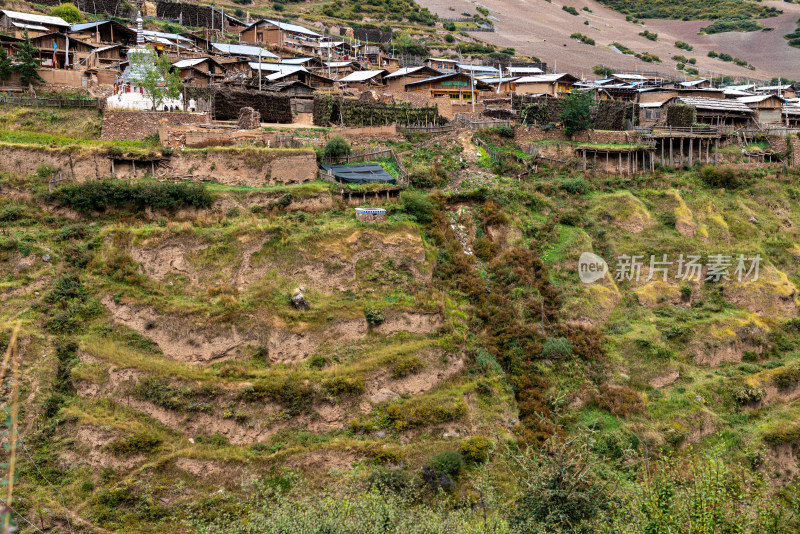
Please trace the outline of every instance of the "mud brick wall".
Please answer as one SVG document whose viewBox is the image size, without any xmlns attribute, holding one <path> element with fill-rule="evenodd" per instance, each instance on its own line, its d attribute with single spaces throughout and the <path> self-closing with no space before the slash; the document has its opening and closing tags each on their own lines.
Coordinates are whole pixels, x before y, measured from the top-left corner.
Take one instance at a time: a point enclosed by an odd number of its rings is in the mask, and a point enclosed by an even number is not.
<svg viewBox="0 0 800 534">
<path fill-rule="evenodd" d="M 101 135 L 101 140 L 140 140 L 158 133 L 158 127 L 161 120 L 166 120 L 170 125 L 189 124 L 205 124 L 210 123 L 209 113 L 158 112 L 138 111 L 126 111 L 106 110 L 104 114 Z"/>
<path fill-rule="evenodd" d="M 225 88 L 214 93 L 214 119 L 219 120 L 238 120 L 239 112 L 242 107 L 250 107 L 259 112 L 262 122 L 275 123 L 291 123 L 293 119 L 290 97 L 284 95 L 254 90 L 235 90 Z"/>
<path fill-rule="evenodd" d="M 82 11 L 86 13 L 99 14 L 106 14 L 117 17 L 128 18 L 135 16 L 136 12 L 131 3 L 124 0 L 74 0 L 71 2 Z M 63 0 L 37 0 L 37 3 L 48 6 L 55 6 L 63 3 Z"/>
<path fill-rule="evenodd" d="M 182 21 L 183 25 L 209 28 L 220 29 L 222 14 L 219 9 L 213 9 L 208 6 L 203 6 L 187 3 L 164 1 L 156 1 L 156 8 L 157 17 L 170 20 Z M 230 22 L 228 19 L 229 15 L 227 13 L 224 18 Z"/>
<path fill-rule="evenodd" d="M 569 140 L 583 142 L 606 144 L 627 144 L 633 142 L 636 136 L 634 131 L 588 130 L 576 133 L 570 138 L 564 134 L 563 130 L 559 129 L 553 129 L 547 130 L 534 127 L 521 126 L 516 128 L 515 133 L 515 142 L 520 143 L 541 141 L 542 140 L 561 140 L 565 141 Z"/>
</svg>

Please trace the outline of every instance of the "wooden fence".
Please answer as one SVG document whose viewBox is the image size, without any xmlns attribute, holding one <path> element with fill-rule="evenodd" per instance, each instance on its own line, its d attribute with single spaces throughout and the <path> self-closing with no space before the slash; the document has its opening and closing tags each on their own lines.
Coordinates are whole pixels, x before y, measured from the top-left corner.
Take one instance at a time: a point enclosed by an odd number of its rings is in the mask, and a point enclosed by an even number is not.
<svg viewBox="0 0 800 534">
<path fill-rule="evenodd" d="M 444 125 L 417 124 L 411 125 L 397 125 L 397 129 L 398 133 L 444 133 L 454 131 L 454 125 L 451 123 Z"/>
<path fill-rule="evenodd" d="M 8 105 L 38 107 L 81 108 L 96 108 L 100 107 L 100 99 L 96 98 L 72 98 L 50 97 L 22 97 L 6 96 L 0 95 L 0 104 Z"/>
<path fill-rule="evenodd" d="M 512 126 L 513 122 L 511 120 L 493 119 L 480 117 L 476 119 L 459 114 L 456 114 L 455 121 L 475 131 L 482 129 L 494 128 L 501 126 Z"/>
</svg>

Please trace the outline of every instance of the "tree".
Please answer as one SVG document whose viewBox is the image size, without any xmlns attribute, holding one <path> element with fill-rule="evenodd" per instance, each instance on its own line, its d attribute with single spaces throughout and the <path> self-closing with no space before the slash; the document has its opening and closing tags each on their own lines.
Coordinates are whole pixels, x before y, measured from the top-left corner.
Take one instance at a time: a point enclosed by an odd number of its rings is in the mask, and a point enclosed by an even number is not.
<svg viewBox="0 0 800 534">
<path fill-rule="evenodd" d="M 565 100 L 565 107 L 560 116 L 564 124 L 564 130 L 566 134 L 571 136 L 575 133 L 585 130 L 592 127 L 593 123 L 591 116 L 591 108 L 594 101 L 594 92 L 582 91 L 577 91 L 569 94 Z"/>
<path fill-rule="evenodd" d="M 0 81 L 6 81 L 11 77 L 12 71 L 11 61 L 7 52 L 5 48 L 0 47 Z"/>
<path fill-rule="evenodd" d="M 183 83 L 178 73 L 173 71 L 167 53 L 157 57 L 155 51 L 148 49 L 141 50 L 137 49 L 129 51 L 130 71 L 130 81 L 136 85 L 143 88 L 147 96 L 151 100 L 153 109 L 158 109 L 166 99 L 175 99 L 179 97 L 183 89 Z"/>
<path fill-rule="evenodd" d="M 52 16 L 59 17 L 69 23 L 74 23 L 83 22 L 84 20 L 82 13 L 73 3 L 63 3 L 50 9 L 49 14 Z"/>
<path fill-rule="evenodd" d="M 21 84 L 32 86 L 35 82 L 44 83 L 45 81 L 39 74 L 40 63 L 37 57 L 38 50 L 31 44 L 27 29 L 24 34 L 24 39 L 22 43 L 15 44 L 15 60 L 18 62 L 10 68 L 19 74 Z"/>
</svg>

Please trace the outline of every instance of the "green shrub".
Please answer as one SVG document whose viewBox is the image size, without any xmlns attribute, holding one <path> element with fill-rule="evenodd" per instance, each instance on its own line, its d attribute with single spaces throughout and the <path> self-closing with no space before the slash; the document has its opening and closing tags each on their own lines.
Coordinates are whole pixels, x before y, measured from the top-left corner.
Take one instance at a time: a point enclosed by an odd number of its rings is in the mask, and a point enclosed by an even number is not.
<svg viewBox="0 0 800 534">
<path fill-rule="evenodd" d="M 418 373 L 424 366 L 424 362 L 418 357 L 414 355 L 409 355 L 398 358 L 394 363 L 392 369 L 392 376 L 397 379 L 405 377 L 409 375 Z"/>
<path fill-rule="evenodd" d="M 62 4 L 52 7 L 49 12 L 50 16 L 59 17 L 69 23 L 76 23 L 83 22 L 84 20 L 82 13 L 73 3 L 62 3 Z"/>
<path fill-rule="evenodd" d="M 791 368 L 786 368 L 779 371 L 773 375 L 773 381 L 778 389 L 782 391 L 788 390 L 794 388 L 800 381 L 800 368 L 796 367 L 789 367 Z"/>
<path fill-rule="evenodd" d="M 727 32 L 749 32 L 760 31 L 763 27 L 760 23 L 754 20 L 739 18 L 735 19 L 729 18 L 719 19 L 708 26 L 701 28 L 701 32 L 708 34 L 722 33 Z"/>
<path fill-rule="evenodd" d="M 336 158 L 348 155 L 351 153 L 351 147 L 348 141 L 344 137 L 338 136 L 333 136 L 328 142 L 325 147 L 324 156 L 330 158 Z"/>
<path fill-rule="evenodd" d="M 215 447 L 222 447 L 230 445 L 230 441 L 224 436 L 217 432 L 210 435 L 201 434 L 194 437 L 195 441 L 200 444 L 203 444 Z"/>
<path fill-rule="evenodd" d="M 562 337 L 558 338 L 547 338 L 542 349 L 542 357 L 556 360 L 570 358 L 573 354 L 573 347 L 571 342 L 565 338 Z"/>
<path fill-rule="evenodd" d="M 581 43 L 593 46 L 596 44 L 595 40 L 585 35 L 576 32 L 571 34 L 570 37 L 571 39 L 575 39 L 581 42 Z"/>
<path fill-rule="evenodd" d="M 560 180 L 559 184 L 560 188 L 570 194 L 575 195 L 581 195 L 585 193 L 588 189 L 588 184 L 585 179 L 581 178 L 568 178 Z"/>
<path fill-rule="evenodd" d="M 732 392 L 732 396 L 735 402 L 740 405 L 744 405 L 762 401 L 766 394 L 766 390 L 764 388 L 741 385 L 734 388 Z"/>
<path fill-rule="evenodd" d="M 700 179 L 706 184 L 711 187 L 730 189 L 735 189 L 741 185 L 739 175 L 734 169 L 728 168 L 722 168 L 711 165 L 705 165 L 700 172 Z"/>
<path fill-rule="evenodd" d="M 367 478 L 367 483 L 370 488 L 385 493 L 389 492 L 394 493 L 403 493 L 409 489 L 413 483 L 413 476 L 409 473 L 401 469 L 389 469 L 382 467 L 373 470 Z"/>
<path fill-rule="evenodd" d="M 120 455 L 131 455 L 151 452 L 157 449 L 162 442 L 161 438 L 145 433 L 137 433 L 122 438 L 118 438 L 109 443 L 107 447 L 110 452 Z"/>
<path fill-rule="evenodd" d="M 644 413 L 644 403 L 640 394 L 632 388 L 627 386 L 611 386 L 607 384 L 600 385 L 598 392 L 593 396 L 592 401 L 597 407 L 614 415 L 620 417 L 627 417 L 633 413 Z"/>
<path fill-rule="evenodd" d="M 405 210 L 408 214 L 416 219 L 420 224 L 429 224 L 433 219 L 433 215 L 435 208 L 434 204 L 428 196 L 421 192 L 411 191 L 405 190 L 400 195 L 400 199 L 403 204 Z"/>
<path fill-rule="evenodd" d="M 367 323 L 370 328 L 379 326 L 381 324 L 385 321 L 385 315 L 382 309 L 371 307 L 364 309 L 364 313 Z"/>
<path fill-rule="evenodd" d="M 455 37 L 451 34 L 446 34 L 444 38 L 447 43 L 454 43 L 455 41 Z"/>
<path fill-rule="evenodd" d="M 677 48 L 688 51 L 692 51 L 693 50 L 693 46 L 685 42 L 681 41 L 676 41 L 674 44 Z"/>
<path fill-rule="evenodd" d="M 492 448 L 492 442 L 483 436 L 473 436 L 461 442 L 459 446 L 459 453 L 467 463 L 478 464 L 485 462 L 488 458 Z"/>
<path fill-rule="evenodd" d="M 643 30 L 645 31 L 639 33 L 639 35 L 644 37 L 649 40 L 653 41 L 657 41 L 658 37 L 658 34 L 656 33 L 651 32 L 647 30 Z"/>
<path fill-rule="evenodd" d="M 562 10 L 572 15 L 576 16 L 580 15 L 579 14 L 575 7 L 569 6 L 562 6 Z"/>
<path fill-rule="evenodd" d="M 212 197 L 203 184 L 195 183 L 179 183 L 138 181 L 132 182 L 121 180 L 108 179 L 104 180 L 92 180 L 80 183 L 70 183 L 55 190 L 48 195 L 49 199 L 69 208 L 85 213 L 113 208 L 123 208 L 141 211 L 147 208 L 172 210 L 185 207 L 206 208 L 211 205 Z"/>
<path fill-rule="evenodd" d="M 439 473 L 451 476 L 452 477 L 457 477 L 464 465 L 464 460 L 458 451 L 444 451 L 433 456 L 428 463 L 430 467 L 434 469 Z"/>
<path fill-rule="evenodd" d="M 356 377 L 334 376 L 323 381 L 322 386 L 325 392 L 333 396 L 352 396 L 360 394 L 364 391 L 364 381 L 363 377 Z"/>
</svg>

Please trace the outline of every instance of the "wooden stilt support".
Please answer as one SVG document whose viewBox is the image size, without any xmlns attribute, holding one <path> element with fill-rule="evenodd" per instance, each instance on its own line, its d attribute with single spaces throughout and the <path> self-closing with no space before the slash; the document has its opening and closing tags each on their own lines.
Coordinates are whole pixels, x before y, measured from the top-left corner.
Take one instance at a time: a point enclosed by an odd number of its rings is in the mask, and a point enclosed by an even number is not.
<svg viewBox="0 0 800 534">
<path fill-rule="evenodd" d="M 670 167 L 674 167 L 673 148 L 673 138 L 670 137 L 669 156 L 669 163 Z"/>
<path fill-rule="evenodd" d="M 689 166 L 692 167 L 693 165 L 693 140 L 691 137 L 689 140 L 689 160 L 688 158 Z"/>
</svg>

